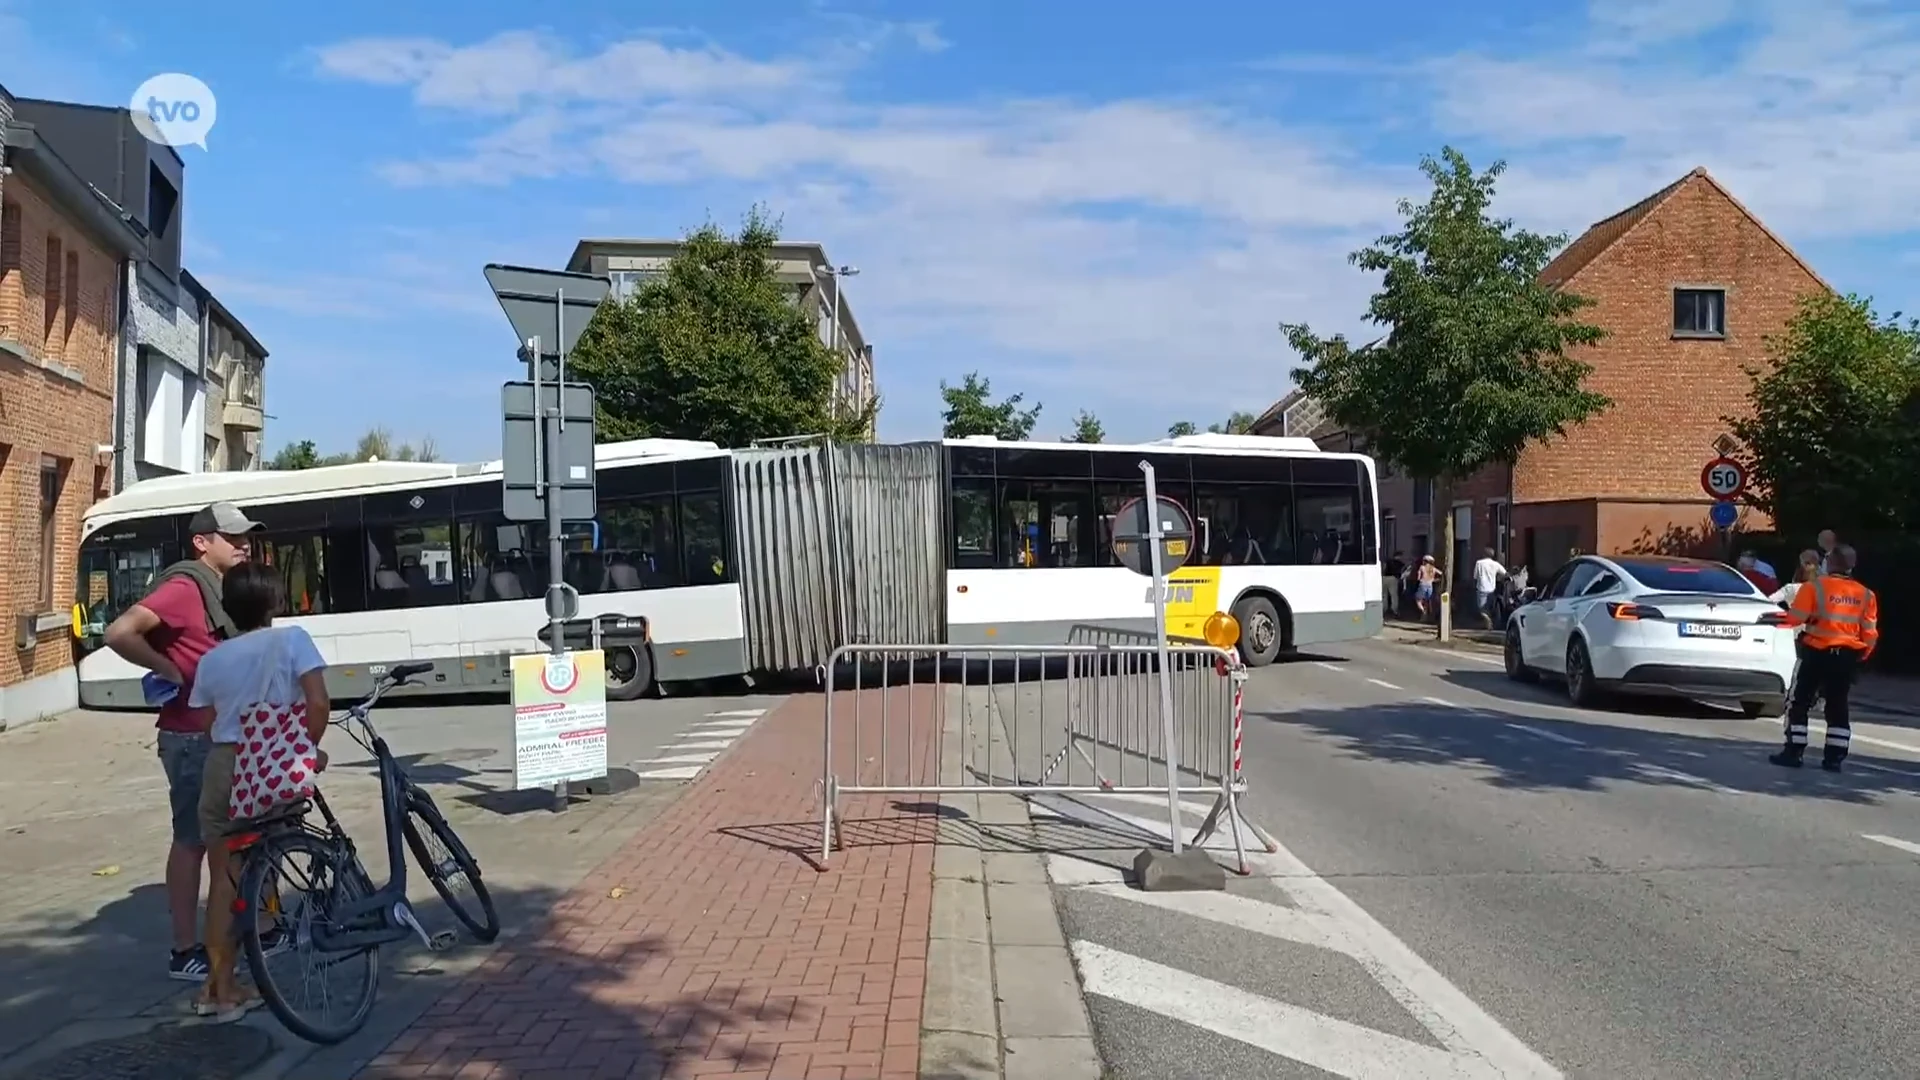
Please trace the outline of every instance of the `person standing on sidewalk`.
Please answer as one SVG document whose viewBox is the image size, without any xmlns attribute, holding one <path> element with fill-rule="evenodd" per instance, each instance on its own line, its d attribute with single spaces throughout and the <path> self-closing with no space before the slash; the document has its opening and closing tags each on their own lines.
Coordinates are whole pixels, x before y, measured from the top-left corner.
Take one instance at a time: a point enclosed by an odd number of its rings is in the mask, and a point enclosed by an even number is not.
<svg viewBox="0 0 1920 1080">
<path fill-rule="evenodd" d="M 1483 550 L 1483 556 L 1473 565 L 1472 572 L 1476 601 L 1476 612 L 1487 630 L 1493 630 L 1495 621 L 1494 598 L 1502 580 L 1509 572 L 1499 561 L 1494 548 L 1488 547 Z"/>
<path fill-rule="evenodd" d="M 146 682 L 159 704 L 157 751 L 168 781 L 172 836 L 164 874 L 173 935 L 169 977 L 188 982 L 203 982 L 209 969 L 206 951 L 198 939 L 201 869 L 205 854 L 199 822 L 199 802 L 209 745 L 210 710 L 189 706 L 193 680 L 200 659 L 222 639 L 233 635 L 233 624 L 221 605 L 221 580 L 227 570 L 248 559 L 247 535 L 263 528 L 230 503 L 215 503 L 191 516 L 188 525 L 194 557 L 171 565 L 160 574 L 152 590 L 113 622 L 105 632 L 105 644 L 125 660 L 151 673 Z"/>
<path fill-rule="evenodd" d="M 1856 559 L 1853 547 L 1838 544 L 1827 556 L 1827 572 L 1813 578 L 1798 591 L 1787 611 L 1790 622 L 1804 626 L 1802 660 L 1786 720 L 1786 743 L 1782 750 L 1770 756 L 1771 763 L 1799 768 L 1808 743 L 1809 714 L 1816 695 L 1824 696 L 1827 727 L 1822 764 L 1825 770 L 1839 772 L 1850 748 L 1849 694 L 1859 665 L 1870 657 L 1878 642 L 1876 594 L 1851 578 Z"/>
</svg>

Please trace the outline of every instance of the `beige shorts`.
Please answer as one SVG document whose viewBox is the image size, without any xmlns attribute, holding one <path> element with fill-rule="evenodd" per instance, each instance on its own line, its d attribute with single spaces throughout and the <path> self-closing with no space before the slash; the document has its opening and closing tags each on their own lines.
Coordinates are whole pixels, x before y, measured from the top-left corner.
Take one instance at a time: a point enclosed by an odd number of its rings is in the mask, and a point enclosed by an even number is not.
<svg viewBox="0 0 1920 1080">
<path fill-rule="evenodd" d="M 203 843 L 210 848 L 225 844 L 225 833 L 231 821 L 231 800 L 238 745 L 214 743 L 209 752 L 202 781 L 198 812 Z"/>
</svg>

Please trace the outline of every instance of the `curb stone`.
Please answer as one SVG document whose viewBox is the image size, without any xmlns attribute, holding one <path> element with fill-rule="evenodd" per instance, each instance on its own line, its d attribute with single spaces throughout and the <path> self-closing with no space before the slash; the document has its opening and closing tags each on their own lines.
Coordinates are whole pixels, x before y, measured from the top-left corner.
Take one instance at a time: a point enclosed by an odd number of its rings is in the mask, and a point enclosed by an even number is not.
<svg viewBox="0 0 1920 1080">
<path fill-rule="evenodd" d="M 1069 952 L 1043 859 L 1031 842 L 1032 828 L 1026 802 L 1014 795 L 947 795 L 939 801 L 951 813 L 936 849 L 919 1074 L 923 1080 L 1099 1080 L 1105 1073 L 1096 1049 L 1079 979 Z M 955 702 L 961 688 L 948 686 L 940 764 L 940 783 L 961 784 L 969 757 L 963 729 L 971 725 L 978 739 L 988 724 L 962 725 L 968 701 Z M 997 837 L 1012 836 L 1023 850 L 982 850 L 989 831 Z M 997 759 L 991 763 L 994 775 L 1010 774 Z"/>
</svg>

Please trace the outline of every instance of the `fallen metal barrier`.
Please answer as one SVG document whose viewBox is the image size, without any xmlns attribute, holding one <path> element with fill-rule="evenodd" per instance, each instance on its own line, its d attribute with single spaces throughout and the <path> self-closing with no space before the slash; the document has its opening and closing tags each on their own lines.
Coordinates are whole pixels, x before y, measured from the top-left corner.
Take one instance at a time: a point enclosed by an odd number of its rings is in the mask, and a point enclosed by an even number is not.
<svg viewBox="0 0 1920 1080">
<path fill-rule="evenodd" d="M 1091 626 L 1074 628 L 1075 641 L 1061 646 L 965 645 L 847 645 L 836 650 L 827 665 L 822 803 L 822 859 L 841 846 L 841 796 L 870 794 L 1143 795 L 1167 796 L 1176 808 L 1182 793 L 1211 795 L 1212 807 L 1190 844 L 1199 846 L 1225 823 L 1232 837 L 1239 873 L 1249 872 L 1240 828 L 1244 825 L 1269 852 L 1278 849 L 1270 836 L 1239 814 L 1238 801 L 1247 789 L 1241 766 L 1241 709 L 1246 672 L 1235 652 L 1188 639 L 1169 643 L 1167 671 L 1161 672 L 1153 635 Z M 1170 680 L 1176 765 L 1170 772 L 1158 690 L 1161 676 Z M 1169 809 L 1173 837 L 1185 831 L 1177 810 Z"/>
</svg>

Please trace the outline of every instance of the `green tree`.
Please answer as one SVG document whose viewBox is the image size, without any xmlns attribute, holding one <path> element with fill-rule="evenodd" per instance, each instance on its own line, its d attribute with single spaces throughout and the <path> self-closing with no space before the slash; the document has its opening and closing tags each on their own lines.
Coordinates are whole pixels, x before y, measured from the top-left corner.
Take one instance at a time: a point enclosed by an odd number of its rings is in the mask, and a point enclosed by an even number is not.
<svg viewBox="0 0 1920 1080">
<path fill-rule="evenodd" d="M 852 414 L 837 411 L 834 394 L 843 363 L 820 338 L 817 321 L 793 301 L 793 287 L 777 278 L 772 248 L 779 238 L 778 223 L 756 205 L 733 237 L 710 223 L 691 233 L 660 275 L 649 280 L 631 298 L 604 302 L 568 359 L 571 372 L 595 387 L 598 437 L 605 442 L 649 437 L 708 440 L 734 448 L 761 439 L 819 435 L 847 441 L 869 438 L 878 402 Z"/>
<path fill-rule="evenodd" d="M 1029 438 L 1043 407 L 1038 404 L 1023 410 L 1024 394 L 1016 393 L 997 403 L 991 401 L 991 383 L 976 372 L 969 372 L 958 386 L 951 386 L 944 381 L 939 384 L 944 407 L 942 412 L 944 437 L 951 438 L 985 435 L 1008 441 L 1021 441 Z"/>
<path fill-rule="evenodd" d="M 1232 412 L 1224 423 L 1215 423 L 1208 426 L 1208 432 L 1216 434 L 1250 434 L 1257 417 L 1251 413 L 1237 410 Z"/>
<path fill-rule="evenodd" d="M 1082 409 L 1075 417 L 1074 430 L 1062 438 L 1064 442 L 1095 444 L 1104 442 L 1104 428 L 1096 416 Z"/>
<path fill-rule="evenodd" d="M 315 443 L 311 440 L 303 440 L 298 442 L 286 444 L 268 461 L 267 469 L 279 471 L 301 470 L 318 466 L 321 462 Z"/>
<path fill-rule="evenodd" d="M 1167 431 L 1168 438 L 1177 438 L 1197 434 L 1199 429 L 1193 422 L 1183 420 L 1170 425 Z"/>
<path fill-rule="evenodd" d="M 1527 444 L 1559 435 L 1611 405 L 1607 398 L 1583 387 L 1592 367 L 1568 355 L 1569 348 L 1597 343 L 1605 332 L 1577 317 L 1592 301 L 1540 283 L 1539 274 L 1567 239 L 1524 231 L 1489 213 L 1503 162 L 1477 175 L 1463 154 L 1450 147 L 1420 163 L 1433 188 L 1425 203 L 1399 202 L 1404 228 L 1351 255 L 1353 265 L 1384 278 L 1367 309 L 1367 320 L 1389 331 L 1380 343 L 1356 350 L 1342 335 L 1323 339 L 1304 324 L 1281 324 L 1288 341 L 1306 363 L 1292 376 L 1339 424 L 1367 439 L 1371 452 L 1416 478 L 1435 480 L 1435 506 L 1450 506 L 1452 485 L 1489 464 L 1514 461 Z M 1453 515 L 1442 513 L 1440 552 L 1448 582 L 1453 581 Z"/>
<path fill-rule="evenodd" d="M 1821 293 L 1805 297 L 1781 334 L 1767 339 L 1770 366 L 1748 369 L 1750 416 L 1725 419 L 1744 447 L 1733 454 L 1748 468 L 1751 487 L 1747 500 L 1772 515 L 1782 532 L 1811 534 L 1822 527 L 1857 533 L 1920 529 L 1920 361 L 1920 321 L 1901 322 L 1899 313 L 1882 320 L 1867 299 Z"/>
<path fill-rule="evenodd" d="M 354 450 L 325 455 L 318 454 L 316 445 L 311 439 L 285 445 L 269 462 L 267 468 L 275 470 L 295 470 L 354 463 L 372 460 L 430 462 L 439 460 L 437 446 L 432 436 L 423 437 L 417 444 L 398 443 L 387 428 L 376 426 L 363 433 L 357 441 Z"/>
</svg>

